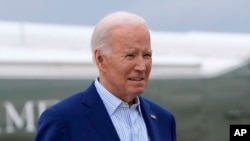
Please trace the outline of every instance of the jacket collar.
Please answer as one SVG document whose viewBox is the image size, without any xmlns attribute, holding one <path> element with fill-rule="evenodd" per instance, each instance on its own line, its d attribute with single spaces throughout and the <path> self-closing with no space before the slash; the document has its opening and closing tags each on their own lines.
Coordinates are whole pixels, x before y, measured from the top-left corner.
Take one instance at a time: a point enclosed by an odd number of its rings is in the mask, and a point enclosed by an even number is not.
<svg viewBox="0 0 250 141">
<path fill-rule="evenodd" d="M 95 86 L 93 82 L 90 86 L 84 93 L 84 97 L 81 103 L 89 109 L 86 113 L 87 116 L 89 120 L 96 129 L 104 141 L 115 141 L 119 140 L 119 137 L 112 122 L 106 109 L 99 95 L 96 90 Z M 148 134 L 151 140 L 153 141 L 160 140 L 156 135 L 160 132 L 158 127 L 157 129 L 156 126 L 160 122 L 158 121 L 157 114 L 151 110 L 151 108 L 147 100 L 144 98 L 140 96 L 141 108 L 141 109 L 145 123 L 147 127 Z"/>
<path fill-rule="evenodd" d="M 98 94 L 94 85 L 94 83 L 92 83 L 90 87 L 85 91 L 83 101 L 82 99 L 82 104 L 88 108 L 88 111 L 85 113 L 89 120 L 92 124 L 95 129 L 96 127 L 96 129 L 104 141 L 118 141 L 119 139 L 119 138 L 114 127 L 112 122 L 109 116 L 101 99 Z"/>
</svg>

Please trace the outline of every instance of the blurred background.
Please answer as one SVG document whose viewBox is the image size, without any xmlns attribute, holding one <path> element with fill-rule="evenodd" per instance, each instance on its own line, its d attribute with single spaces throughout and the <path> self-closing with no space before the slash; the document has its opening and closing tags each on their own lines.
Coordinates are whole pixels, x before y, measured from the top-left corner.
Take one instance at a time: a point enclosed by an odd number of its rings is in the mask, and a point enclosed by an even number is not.
<svg viewBox="0 0 250 141">
<path fill-rule="evenodd" d="M 171 111 L 175 116 L 177 123 L 177 138 L 181 141 L 229 141 L 229 124 L 250 124 L 250 65 L 249 61 L 250 55 L 250 1 L 246 0 L 172 0 L 138 1 L 124 0 L 119 1 L 111 0 L 107 1 L 59 0 L 21 0 L 0 0 L 0 141 L 33 141 L 36 130 L 37 120 L 42 111 L 51 105 L 66 97 L 84 89 L 97 77 L 97 70 L 93 63 L 90 48 L 90 40 L 93 28 L 102 17 L 115 11 L 126 11 L 135 13 L 145 18 L 150 29 L 152 38 L 153 60 L 153 65 L 150 82 L 144 96 L 152 100 Z"/>
<path fill-rule="evenodd" d="M 249 25 L 250 21 L 249 14 L 249 8 L 250 2 L 247 0 L 177 0 L 167 0 L 163 1 L 159 0 L 153 1 L 144 1 L 140 0 L 134 1 L 124 1 L 126 0 L 119 1 L 111 0 L 107 2 L 105 1 L 97 1 L 95 0 L 86 2 L 79 0 L 70 1 L 64 0 L 36 0 L 38 1 L 26 0 L 19 1 L 17 0 L 0 0 L 0 16 L 1 20 L 16 21 L 47 23 L 53 23 L 75 25 L 94 25 L 103 17 L 111 12 L 123 10 L 136 13 L 144 17 L 147 21 L 150 28 L 154 30 L 167 31 L 207 31 L 228 32 L 249 33 L 250 29 Z"/>
</svg>

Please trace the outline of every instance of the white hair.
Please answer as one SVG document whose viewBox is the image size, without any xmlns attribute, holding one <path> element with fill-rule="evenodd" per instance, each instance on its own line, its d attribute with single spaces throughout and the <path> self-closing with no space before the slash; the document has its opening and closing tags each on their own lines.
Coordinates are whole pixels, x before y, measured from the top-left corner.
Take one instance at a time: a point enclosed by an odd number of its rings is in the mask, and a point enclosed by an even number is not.
<svg viewBox="0 0 250 141">
<path fill-rule="evenodd" d="M 94 52 L 96 49 L 100 49 L 101 53 L 106 55 L 108 54 L 110 49 L 109 42 L 109 32 L 112 27 L 115 27 L 121 25 L 135 25 L 142 24 L 146 26 L 146 24 L 145 20 L 141 17 L 135 14 L 130 13 L 121 11 L 123 12 L 118 12 L 112 13 L 103 18 L 96 26 L 93 32 L 91 42 L 91 46 L 93 57 L 94 60 Z"/>
</svg>

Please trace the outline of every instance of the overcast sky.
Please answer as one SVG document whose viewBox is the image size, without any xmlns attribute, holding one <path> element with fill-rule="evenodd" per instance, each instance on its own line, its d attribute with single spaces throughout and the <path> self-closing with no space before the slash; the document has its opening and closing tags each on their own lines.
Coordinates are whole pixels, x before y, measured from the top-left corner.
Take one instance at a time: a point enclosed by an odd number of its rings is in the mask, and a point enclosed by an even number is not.
<svg viewBox="0 0 250 141">
<path fill-rule="evenodd" d="M 0 0 L 0 20 L 23 21 L 49 23 L 85 25 L 94 25 L 104 16 L 114 11 L 126 11 L 133 12 L 140 15 L 146 19 L 149 26 L 153 30 L 176 31 L 202 31 L 223 32 L 227 32 L 250 33 L 250 0 L 88 0 L 90 1 L 84 0 Z"/>
</svg>

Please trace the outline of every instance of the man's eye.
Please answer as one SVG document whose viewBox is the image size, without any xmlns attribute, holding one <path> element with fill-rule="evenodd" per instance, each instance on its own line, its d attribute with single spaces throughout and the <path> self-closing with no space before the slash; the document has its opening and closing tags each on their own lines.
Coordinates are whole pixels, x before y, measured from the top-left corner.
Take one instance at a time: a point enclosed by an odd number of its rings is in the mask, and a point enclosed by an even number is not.
<svg viewBox="0 0 250 141">
<path fill-rule="evenodd" d="M 126 56 L 127 58 L 131 58 L 135 56 L 132 54 L 127 54 Z"/>
<path fill-rule="evenodd" d="M 151 58 L 152 55 L 150 54 L 145 54 L 144 57 L 147 58 Z"/>
</svg>

